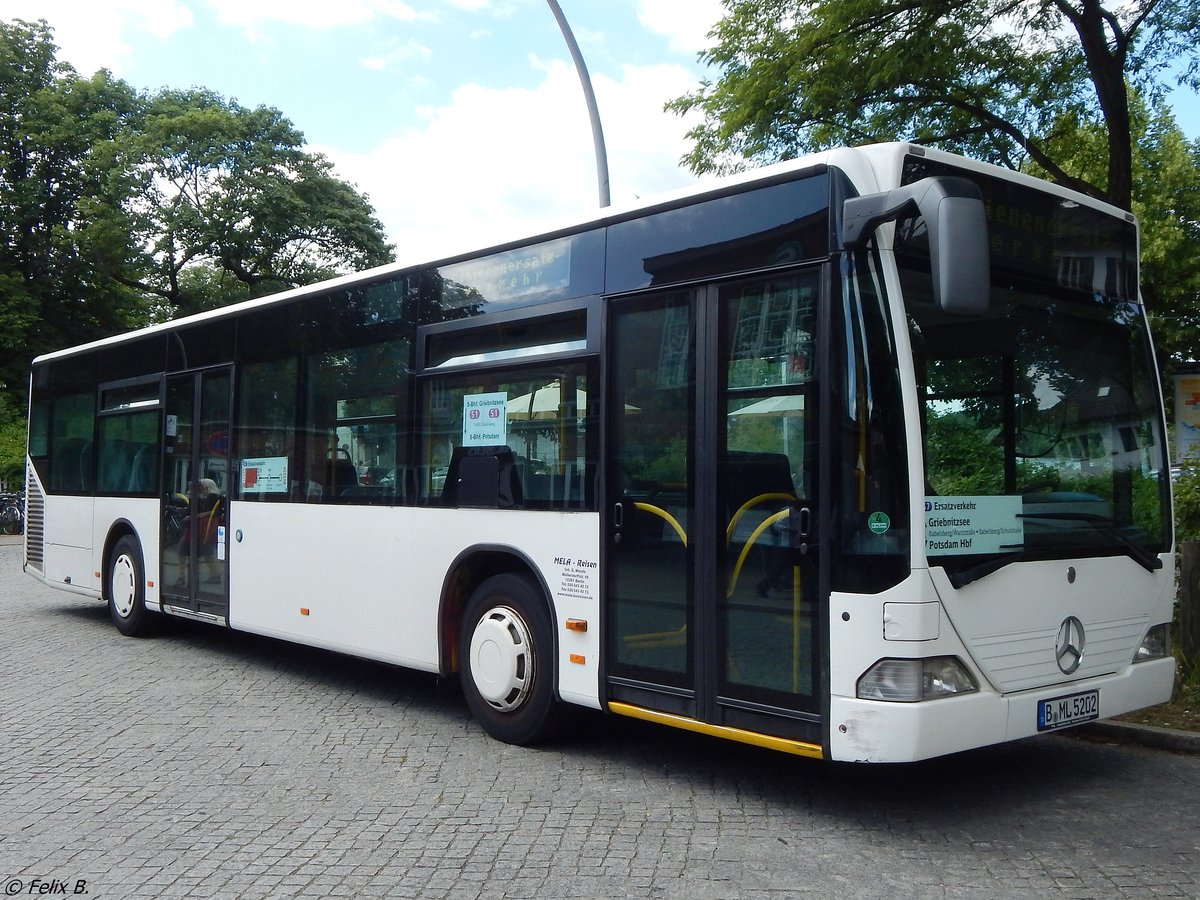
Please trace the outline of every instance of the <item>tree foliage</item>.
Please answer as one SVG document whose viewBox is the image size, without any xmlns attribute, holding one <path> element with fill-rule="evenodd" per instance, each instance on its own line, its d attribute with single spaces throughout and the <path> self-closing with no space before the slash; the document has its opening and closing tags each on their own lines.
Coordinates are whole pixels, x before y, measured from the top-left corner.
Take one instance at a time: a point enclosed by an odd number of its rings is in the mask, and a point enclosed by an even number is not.
<svg viewBox="0 0 1200 900">
<path fill-rule="evenodd" d="M 677 112 L 701 111 L 705 120 L 689 133 L 695 145 L 684 161 L 696 172 L 737 168 L 747 160 L 787 158 L 836 145 L 903 139 L 934 145 L 1015 168 L 1031 159 L 1060 183 L 1130 208 L 1133 175 L 1129 86 L 1157 100 L 1170 67 L 1185 62 L 1184 83 L 1200 88 L 1200 7 L 1189 0 L 1136 0 L 1109 7 L 1096 0 L 773 0 L 726 0 L 727 14 L 713 32 L 717 44 L 700 56 L 721 70 L 720 78 L 668 105 Z M 1105 168 L 1100 179 L 1075 174 L 1055 153 L 1054 144 L 1065 134 L 1087 126 L 1100 126 L 1106 142 Z"/>
<path fill-rule="evenodd" d="M 689 134 L 695 143 L 685 161 L 696 172 L 731 169 L 838 145 L 897 139 L 917 141 L 1041 176 L 1135 211 L 1141 223 L 1142 291 L 1152 318 L 1160 359 L 1169 375 L 1175 362 L 1200 358 L 1200 161 L 1200 141 L 1189 144 L 1159 100 L 1172 75 L 1194 90 L 1200 88 L 1200 4 L 1170 0 L 1133 0 L 1116 6 L 1091 0 L 987 0 L 916 2 L 909 0 L 726 0 L 727 14 L 714 31 L 715 45 L 701 56 L 721 70 L 720 77 L 668 105 L 679 113 L 698 111 L 705 117 Z"/>
<path fill-rule="evenodd" d="M 19 490 L 24 482 L 25 436 L 25 412 L 23 406 L 17 408 L 7 394 L 0 393 L 0 482 L 7 486 L 7 490 Z"/>
<path fill-rule="evenodd" d="M 367 198 L 334 175 L 328 159 L 304 150 L 304 136 L 275 108 L 248 109 L 213 92 L 198 89 L 140 92 L 103 70 L 85 78 L 58 59 L 48 23 L 0 22 L 0 401 L 0 431 L 24 408 L 30 361 L 35 355 L 174 317 L 391 260 L 391 249 Z M 20 465 L 23 452 L 14 461 L 8 438 L 0 446 L 0 474 Z"/>
<path fill-rule="evenodd" d="M 54 51 L 46 25 L 0 24 L 0 381 L 22 407 L 29 360 L 34 354 L 122 330 L 136 323 L 144 309 L 135 292 L 101 274 L 96 264 L 96 254 L 112 254 L 125 240 L 92 227 L 82 209 L 99 193 L 106 174 L 97 164 L 93 151 L 118 139 L 137 104 L 132 90 L 102 72 L 87 80 L 54 60 Z"/>
<path fill-rule="evenodd" d="M 198 89 L 140 93 L 103 70 L 86 79 L 58 60 L 48 24 L 0 21 L 0 308 L 6 382 L 25 369 L 30 354 L 96 338 L 139 325 L 389 261 L 392 253 L 367 198 L 336 177 L 328 160 L 305 150 L 303 137 L 277 109 L 247 109 L 212 92 Z"/>
<path fill-rule="evenodd" d="M 329 161 L 303 150 L 303 137 L 278 110 L 264 107 L 250 110 L 206 90 L 164 91 L 145 100 L 137 128 L 118 148 L 110 182 L 108 210 L 126 223 L 138 246 L 145 248 L 137 260 L 137 277 L 121 276 L 122 282 L 162 301 L 172 314 L 181 314 L 329 277 L 338 271 L 360 269 L 390 261 L 391 250 L 366 198 L 332 175 Z"/>
<path fill-rule="evenodd" d="M 1176 542 L 1200 540 L 1200 468 L 1190 461 L 1185 461 L 1180 473 L 1173 485 L 1173 499 L 1176 527 Z"/>
<path fill-rule="evenodd" d="M 305 150 L 303 136 L 277 109 L 247 109 L 212 92 L 198 89 L 142 93 L 103 70 L 87 78 L 59 60 L 47 22 L 0 21 L 0 392 L 11 410 L 24 409 L 29 361 L 39 353 L 108 336 L 134 327 L 390 261 L 392 250 L 367 198 L 335 176 L 327 159 Z"/>
<path fill-rule="evenodd" d="M 1141 289 L 1149 313 L 1160 365 L 1164 367 L 1166 395 L 1171 399 L 1170 379 L 1178 362 L 1200 359 L 1200 255 L 1195 251 L 1200 244 L 1200 140 L 1188 143 L 1168 113 L 1160 113 L 1151 121 L 1135 147 L 1135 187 L 1133 209 L 1141 224 Z"/>
<path fill-rule="evenodd" d="M 1188 142 L 1167 109 L 1154 110 L 1133 94 L 1131 104 L 1134 188 L 1131 206 L 1140 223 L 1141 290 L 1150 316 L 1160 364 L 1169 380 L 1177 362 L 1200 359 L 1200 256 L 1194 249 L 1200 245 L 1200 140 Z M 1049 145 L 1063 166 L 1085 180 L 1104 183 L 1106 160 L 1106 136 L 1101 126 L 1092 125 L 1061 134 Z M 1048 173 L 1034 165 L 1025 167 L 1033 174 L 1049 178 Z"/>
</svg>

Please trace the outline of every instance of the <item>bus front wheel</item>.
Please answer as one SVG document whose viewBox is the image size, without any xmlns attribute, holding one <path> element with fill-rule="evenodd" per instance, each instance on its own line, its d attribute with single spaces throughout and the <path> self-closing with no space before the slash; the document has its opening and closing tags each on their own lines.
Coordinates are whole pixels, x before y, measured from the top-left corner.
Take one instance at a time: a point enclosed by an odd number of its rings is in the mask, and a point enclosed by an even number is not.
<svg viewBox="0 0 1200 900">
<path fill-rule="evenodd" d="M 126 636 L 143 636 L 151 630 L 152 614 L 145 606 L 144 564 L 139 542 L 132 535 L 125 535 L 118 540 L 110 553 L 107 574 L 107 602 L 112 620 L 119 631 Z"/>
<path fill-rule="evenodd" d="M 510 744 L 532 744 L 549 736 L 560 718 L 560 704 L 554 696 L 553 637 L 548 612 L 540 590 L 530 577 L 510 572 L 488 578 L 472 593 L 465 610 L 459 648 L 461 684 L 471 712 L 490 736 Z"/>
</svg>

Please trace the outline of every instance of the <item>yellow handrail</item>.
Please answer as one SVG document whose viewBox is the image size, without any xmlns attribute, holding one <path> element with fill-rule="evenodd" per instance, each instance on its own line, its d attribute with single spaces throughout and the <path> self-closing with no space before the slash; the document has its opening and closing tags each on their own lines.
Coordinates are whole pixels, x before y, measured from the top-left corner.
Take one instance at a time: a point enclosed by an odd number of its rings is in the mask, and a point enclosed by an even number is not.
<svg viewBox="0 0 1200 900">
<path fill-rule="evenodd" d="M 802 580 L 799 566 L 792 566 L 792 640 L 793 648 L 792 671 L 792 689 L 795 694 L 799 692 L 800 675 L 799 671 L 801 638 L 801 626 L 800 611 L 802 600 Z M 742 549 L 734 568 L 726 596 L 728 600 L 734 594 L 740 573 L 751 548 L 764 531 L 790 514 L 790 508 L 781 510 L 765 519 L 752 533 Z M 733 524 L 746 508 L 768 498 L 778 499 L 781 495 L 761 495 L 743 506 L 730 524 L 727 541 L 732 534 Z"/>
<path fill-rule="evenodd" d="M 743 565 L 750 550 L 760 535 L 769 527 L 789 515 L 792 510 L 784 509 L 765 519 L 754 531 L 743 547 L 734 568 L 727 593 L 727 598 L 732 597 Z"/>
<path fill-rule="evenodd" d="M 727 526 L 726 539 L 727 547 L 731 540 L 736 525 L 742 516 L 751 508 L 761 503 L 771 500 L 781 500 L 791 503 L 798 499 L 792 494 L 780 492 L 773 492 L 758 495 L 745 502 L 734 515 Z"/>
<path fill-rule="evenodd" d="M 642 649 L 656 649 L 686 645 L 687 627 L 686 623 L 678 629 L 671 631 L 629 635 L 622 638 L 627 646 Z M 687 543 L 687 535 L 678 520 L 664 509 L 645 502 L 634 501 L 634 507 L 660 517 L 672 527 L 686 549 Z"/>
<path fill-rule="evenodd" d="M 674 530 L 680 539 L 685 549 L 687 545 L 687 537 L 686 533 L 676 518 L 672 516 L 669 512 L 654 505 L 639 501 L 635 501 L 634 505 L 637 509 L 648 512 L 658 516 L 666 521 Z"/>
</svg>

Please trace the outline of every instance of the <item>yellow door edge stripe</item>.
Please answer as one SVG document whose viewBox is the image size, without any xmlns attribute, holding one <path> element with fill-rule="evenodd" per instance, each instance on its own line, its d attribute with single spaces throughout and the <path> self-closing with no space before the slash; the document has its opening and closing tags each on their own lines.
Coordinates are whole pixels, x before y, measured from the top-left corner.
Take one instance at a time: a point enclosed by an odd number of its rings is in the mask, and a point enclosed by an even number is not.
<svg viewBox="0 0 1200 900">
<path fill-rule="evenodd" d="M 814 759 L 823 759 L 823 752 L 820 745 L 767 735 L 731 727 L 707 724 L 683 716 L 651 710 L 619 702 L 608 702 L 609 712 L 686 730 Z"/>
</svg>

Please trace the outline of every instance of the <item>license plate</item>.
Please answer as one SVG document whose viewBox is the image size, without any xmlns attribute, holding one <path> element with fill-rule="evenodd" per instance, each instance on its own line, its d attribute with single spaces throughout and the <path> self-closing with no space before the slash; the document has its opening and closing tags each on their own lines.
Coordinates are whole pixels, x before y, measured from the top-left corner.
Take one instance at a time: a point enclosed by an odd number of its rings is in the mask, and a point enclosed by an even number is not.
<svg viewBox="0 0 1200 900">
<path fill-rule="evenodd" d="M 1037 708 L 1037 730 L 1043 731 L 1066 727 L 1099 718 L 1099 690 L 1093 690 L 1040 701 Z"/>
</svg>

